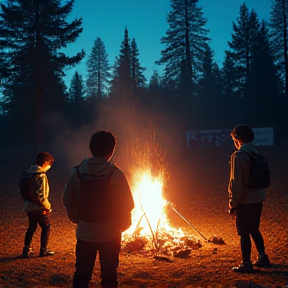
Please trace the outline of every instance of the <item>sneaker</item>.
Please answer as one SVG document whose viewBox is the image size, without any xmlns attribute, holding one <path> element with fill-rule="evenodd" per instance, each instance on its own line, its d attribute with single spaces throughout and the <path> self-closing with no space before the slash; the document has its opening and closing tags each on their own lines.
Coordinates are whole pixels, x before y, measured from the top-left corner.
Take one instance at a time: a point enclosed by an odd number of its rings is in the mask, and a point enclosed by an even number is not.
<svg viewBox="0 0 288 288">
<path fill-rule="evenodd" d="M 47 248 L 41 248 L 40 250 L 39 257 L 43 257 L 50 256 L 54 255 L 54 252 Z"/>
<path fill-rule="evenodd" d="M 22 256 L 23 258 L 27 258 L 33 256 L 35 254 L 32 248 L 33 247 L 30 247 L 24 246 L 22 252 Z"/>
<path fill-rule="evenodd" d="M 239 265 L 240 266 L 234 267 L 231 269 L 235 272 L 242 273 L 253 273 L 254 271 L 253 265 L 252 265 L 251 261 L 243 262 Z"/>
<path fill-rule="evenodd" d="M 268 266 L 270 265 L 270 261 L 267 254 L 265 254 L 260 256 L 259 256 L 257 260 L 253 263 L 254 266 L 259 267 L 263 267 Z"/>
</svg>

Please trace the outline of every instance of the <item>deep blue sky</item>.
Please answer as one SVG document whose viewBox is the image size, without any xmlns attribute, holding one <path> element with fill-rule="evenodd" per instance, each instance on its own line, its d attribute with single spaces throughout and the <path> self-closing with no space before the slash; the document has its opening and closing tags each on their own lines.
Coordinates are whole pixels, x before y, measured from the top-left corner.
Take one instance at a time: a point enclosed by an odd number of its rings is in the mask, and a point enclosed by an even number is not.
<svg viewBox="0 0 288 288">
<path fill-rule="evenodd" d="M 155 61 L 159 60 L 161 56 L 160 51 L 165 49 L 165 45 L 160 44 L 161 37 L 166 35 L 168 27 L 166 19 L 167 14 L 171 9 L 171 5 L 170 0 L 80 0 L 75 0 L 73 11 L 67 20 L 70 21 L 76 18 L 83 17 L 83 32 L 75 43 L 71 44 L 64 50 L 67 55 L 71 56 L 83 49 L 86 51 L 86 55 L 90 55 L 94 42 L 98 36 L 101 38 L 105 46 L 110 65 L 114 64 L 115 57 L 119 55 L 121 44 L 124 38 L 124 29 L 127 27 L 130 39 L 135 38 L 140 53 L 139 57 L 141 66 L 146 68 L 144 74 L 148 82 L 153 72 L 153 69 L 157 69 L 161 74 L 161 67 L 155 65 Z M 221 66 L 224 58 L 224 51 L 229 48 L 227 42 L 231 40 L 232 26 L 232 22 L 236 22 L 239 15 L 240 7 L 245 1 L 250 10 L 253 8 L 260 19 L 268 20 L 270 15 L 271 7 L 275 0 L 199 0 L 198 6 L 203 8 L 204 17 L 208 19 L 206 27 L 210 30 L 209 37 L 212 39 L 210 44 L 214 52 L 216 62 Z M 70 87 L 70 81 L 76 70 L 85 77 L 87 57 L 77 67 L 67 71 L 66 83 Z"/>
</svg>

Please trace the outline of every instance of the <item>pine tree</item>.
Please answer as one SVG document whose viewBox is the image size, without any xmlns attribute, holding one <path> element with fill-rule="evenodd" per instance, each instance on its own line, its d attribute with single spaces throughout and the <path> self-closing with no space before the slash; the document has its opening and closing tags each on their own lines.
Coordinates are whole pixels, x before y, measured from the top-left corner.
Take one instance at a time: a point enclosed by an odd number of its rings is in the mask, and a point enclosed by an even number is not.
<svg viewBox="0 0 288 288">
<path fill-rule="evenodd" d="M 69 91 L 70 98 L 69 99 L 69 106 L 70 122 L 71 122 L 76 126 L 78 126 L 84 122 L 85 117 L 85 113 L 83 112 L 84 108 L 85 97 L 84 96 L 84 83 L 82 75 L 79 75 L 77 71 L 76 71 L 72 78 Z"/>
<path fill-rule="evenodd" d="M 279 100 L 279 93 L 278 89 L 279 85 L 279 79 L 277 76 L 277 71 L 275 66 L 273 62 L 273 58 L 271 52 L 268 40 L 268 33 L 263 20 L 261 31 L 261 36 L 257 40 L 257 44 L 255 45 L 256 50 L 254 59 L 251 64 L 251 70 L 249 75 L 247 81 L 245 89 L 249 100 L 249 105 L 251 108 L 251 115 L 254 115 L 255 119 L 251 119 L 256 123 L 260 121 L 268 123 L 274 123 L 275 127 L 278 118 L 278 113 L 275 108 L 278 106 Z M 256 115 L 253 111 L 259 111 Z"/>
<path fill-rule="evenodd" d="M 114 65 L 113 78 L 111 84 L 111 92 L 113 96 L 120 97 L 129 101 L 133 100 L 132 99 L 132 83 L 133 83 L 131 75 L 130 50 L 130 43 L 127 26 L 124 32 L 124 39 L 121 45 L 119 57 L 116 58 Z"/>
<path fill-rule="evenodd" d="M 247 79 L 251 69 L 251 64 L 255 57 L 256 53 L 257 40 L 261 35 L 261 24 L 258 18 L 256 13 L 253 9 L 250 13 L 245 3 L 240 7 L 240 15 L 237 20 L 237 24 L 233 22 L 233 26 L 234 34 L 232 34 L 232 41 L 228 43 L 230 50 L 226 52 L 226 57 L 230 57 L 234 64 L 234 69 L 236 80 L 236 85 L 233 90 L 237 93 L 238 97 L 244 97 L 245 91 L 245 86 L 247 82 Z"/>
<path fill-rule="evenodd" d="M 236 70 L 234 62 L 227 52 L 226 50 L 226 54 L 225 59 L 223 65 L 222 71 L 223 87 L 223 95 L 230 98 L 231 97 L 232 98 L 236 97 L 235 88 L 237 85 L 236 74 Z"/>
<path fill-rule="evenodd" d="M 145 70 L 145 68 L 141 67 L 139 59 L 139 49 L 138 51 L 136 40 L 134 39 L 130 42 L 128 30 L 126 26 L 124 33 L 124 39 L 121 45 L 120 54 L 116 59 L 114 64 L 114 68 L 113 77 L 111 84 L 111 95 L 123 97 L 121 98 L 132 103 L 136 95 L 138 95 L 142 92 L 145 87 L 146 83 L 146 79 L 143 73 Z"/>
<path fill-rule="evenodd" d="M 87 72 L 88 72 L 86 84 L 87 88 L 87 97 L 91 97 L 100 98 L 107 96 L 109 91 L 111 78 L 110 68 L 108 59 L 108 55 L 106 52 L 105 46 L 102 40 L 98 37 L 95 41 L 90 55 L 88 59 L 87 66 Z"/>
<path fill-rule="evenodd" d="M 268 39 L 268 31 L 266 28 L 264 21 L 262 23 L 260 38 L 259 36 L 255 45 L 256 50 L 254 59 L 251 63 L 251 70 L 248 76 L 246 88 L 249 98 L 254 99 L 259 103 L 259 101 L 263 102 L 269 100 L 270 104 L 276 100 L 278 95 L 278 79 L 276 75 L 276 67 L 273 62 L 273 59 Z"/>
<path fill-rule="evenodd" d="M 70 24 L 64 20 L 72 11 L 74 0 L 66 1 L 64 5 L 61 5 L 59 0 L 7 0 L 5 4 L 1 4 L 0 23 L 0 75 L 3 79 L 5 108 L 10 118 L 10 123 L 16 123 L 16 119 L 21 116 L 23 127 L 29 127 L 29 129 L 18 129 L 27 135 L 31 132 L 35 132 L 37 137 L 37 144 L 40 145 L 43 140 L 43 118 L 45 114 L 52 110 L 58 110 L 63 111 L 64 107 L 67 103 L 67 95 L 65 92 L 66 88 L 62 79 L 65 76 L 64 69 L 72 66 L 81 61 L 85 54 L 83 50 L 72 57 L 68 57 L 59 49 L 67 47 L 67 44 L 75 42 L 82 31 L 82 19 L 74 20 Z M 32 123 L 36 123 L 34 130 Z"/>
<path fill-rule="evenodd" d="M 134 90 L 138 87 L 144 87 L 146 83 L 146 79 L 143 73 L 145 70 L 146 69 L 140 66 L 139 57 L 139 49 L 138 51 L 136 40 L 133 38 L 131 42 L 131 53 L 130 57 L 131 69 L 131 75 L 133 82 L 133 90 Z"/>
<path fill-rule="evenodd" d="M 212 71 L 214 80 L 213 82 L 215 90 L 214 93 L 216 97 L 214 98 L 222 97 L 223 95 L 223 77 L 222 72 L 217 63 L 215 62 L 214 62 L 212 67 Z"/>
<path fill-rule="evenodd" d="M 73 106 L 78 107 L 76 106 L 81 106 L 84 101 L 85 97 L 84 92 L 84 83 L 82 75 L 81 75 L 76 71 L 71 80 L 69 92 L 69 101 Z"/>
<path fill-rule="evenodd" d="M 269 36 L 271 44 L 271 50 L 273 54 L 274 59 L 274 63 L 276 63 L 278 68 L 277 72 L 283 83 L 284 88 L 283 91 L 288 99 L 288 0 L 275 0 L 275 4 L 272 7 L 270 18 L 270 34 Z"/>
<path fill-rule="evenodd" d="M 154 69 L 153 73 L 150 79 L 148 87 L 148 90 L 152 92 L 152 91 L 156 91 L 160 90 L 161 81 L 158 71 Z"/>
<path fill-rule="evenodd" d="M 194 114 L 198 115 L 196 121 L 206 127 L 212 127 L 219 123 L 221 118 L 223 117 L 221 111 L 222 101 L 222 79 L 221 72 L 217 64 L 214 60 L 214 53 L 210 46 L 211 45 L 206 44 L 206 46 L 202 68 L 203 72 L 197 86 L 197 98 L 195 102 L 196 109 L 194 110 Z M 217 109 L 214 108 L 217 107 Z"/>
<path fill-rule="evenodd" d="M 218 66 L 214 61 L 214 54 L 210 46 L 207 44 L 205 49 L 204 58 L 202 66 L 203 68 L 202 77 L 200 78 L 198 86 L 199 86 L 198 91 L 199 97 L 202 98 L 210 99 L 217 98 L 220 96 L 220 91 L 219 91 L 221 83 L 222 82 L 218 83 L 216 82 L 221 80 L 216 78 L 217 76 L 219 79 L 219 72 L 216 76 L 216 73 L 220 71 Z"/>
<path fill-rule="evenodd" d="M 198 7 L 197 4 L 198 0 L 171 0 L 172 11 L 168 13 L 167 20 L 169 27 L 166 33 L 166 36 L 161 38 L 161 43 L 166 45 L 165 49 L 161 51 L 162 56 L 160 60 L 155 63 L 160 64 L 165 64 L 164 73 L 164 77 L 175 82 L 177 86 L 185 84 L 186 89 L 192 90 L 193 84 L 197 83 L 201 70 L 206 44 L 209 39 L 207 35 L 209 31 L 205 27 L 207 21 L 203 16 L 202 8 Z"/>
<path fill-rule="evenodd" d="M 149 108 L 151 112 L 154 108 L 156 111 L 163 110 L 163 102 L 162 95 L 163 97 L 162 88 L 162 81 L 160 76 L 157 70 L 155 68 L 151 77 L 148 84 L 147 88 L 147 92 L 141 103 L 146 104 L 147 108 L 149 107 Z"/>
</svg>

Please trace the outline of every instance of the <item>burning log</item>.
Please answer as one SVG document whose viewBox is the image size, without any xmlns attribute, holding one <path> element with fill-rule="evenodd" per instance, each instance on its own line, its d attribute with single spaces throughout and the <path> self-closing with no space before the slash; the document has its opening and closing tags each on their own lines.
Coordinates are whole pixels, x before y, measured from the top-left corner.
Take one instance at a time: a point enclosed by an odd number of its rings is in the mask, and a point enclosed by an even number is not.
<svg viewBox="0 0 288 288">
<path fill-rule="evenodd" d="M 185 244 L 189 247 L 195 250 L 197 250 L 202 247 L 202 244 L 200 240 L 194 240 L 193 242 L 193 240 L 186 237 L 185 240 Z"/>
<path fill-rule="evenodd" d="M 171 264 L 172 260 L 167 257 L 163 256 L 154 256 L 153 259 L 166 262 L 170 262 Z"/>
<path fill-rule="evenodd" d="M 175 251 L 173 254 L 174 257 L 185 259 L 183 258 L 188 258 L 192 250 L 193 249 L 182 249 L 178 251 Z"/>
<path fill-rule="evenodd" d="M 145 245 L 148 243 L 148 239 L 147 239 L 143 237 L 141 238 L 137 238 L 129 242 L 125 243 L 125 247 L 124 245 L 123 250 L 127 252 L 127 253 L 138 252 L 143 249 L 144 249 Z"/>
<path fill-rule="evenodd" d="M 224 240 L 220 237 L 213 236 L 208 240 L 211 242 L 215 244 L 221 245 L 225 244 Z"/>
</svg>

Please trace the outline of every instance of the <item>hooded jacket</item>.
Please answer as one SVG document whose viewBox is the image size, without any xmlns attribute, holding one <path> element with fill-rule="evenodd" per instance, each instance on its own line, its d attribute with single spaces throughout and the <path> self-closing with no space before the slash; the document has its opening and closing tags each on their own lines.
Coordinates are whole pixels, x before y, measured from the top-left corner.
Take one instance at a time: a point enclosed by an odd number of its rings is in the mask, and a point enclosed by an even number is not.
<svg viewBox="0 0 288 288">
<path fill-rule="evenodd" d="M 106 242 L 121 239 L 121 232 L 127 230 L 131 224 L 131 212 L 134 208 L 134 202 L 130 188 L 126 178 L 123 172 L 119 168 L 115 169 L 115 166 L 104 158 L 96 157 L 92 157 L 83 161 L 78 168 L 79 173 L 82 174 L 103 175 L 108 176 L 113 171 L 110 177 L 108 192 L 112 207 L 113 214 L 110 219 L 103 223 L 88 222 L 84 220 L 79 219 L 79 213 L 80 181 L 76 166 L 72 171 L 71 171 L 64 190 L 62 199 L 69 220 L 77 225 L 76 234 L 77 239 L 89 242 Z"/>
<path fill-rule="evenodd" d="M 36 211 L 49 210 L 51 209 L 51 205 L 48 199 L 49 195 L 49 186 L 48 179 L 46 173 L 46 171 L 42 167 L 35 164 L 34 164 L 26 171 L 29 173 L 44 172 L 41 174 L 37 176 L 39 177 L 34 178 L 32 184 L 37 194 L 38 200 L 38 202 L 25 201 L 23 211 L 28 212 Z"/>
<path fill-rule="evenodd" d="M 230 163 L 230 177 L 228 186 L 229 200 L 229 209 L 235 208 L 239 204 L 250 204 L 262 202 L 266 199 L 265 188 L 252 188 L 248 187 L 250 168 L 249 164 L 250 160 L 248 153 L 251 155 L 252 152 L 256 154 L 261 155 L 259 150 L 254 144 L 250 143 L 246 143 L 241 146 L 239 150 L 235 151 L 231 156 Z"/>
</svg>

